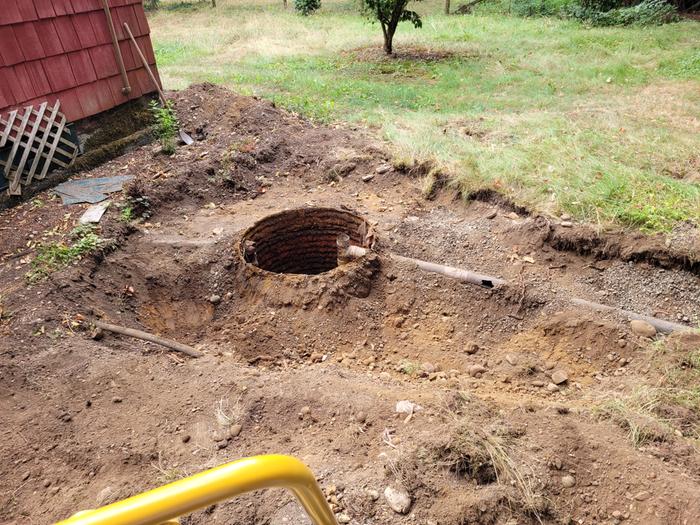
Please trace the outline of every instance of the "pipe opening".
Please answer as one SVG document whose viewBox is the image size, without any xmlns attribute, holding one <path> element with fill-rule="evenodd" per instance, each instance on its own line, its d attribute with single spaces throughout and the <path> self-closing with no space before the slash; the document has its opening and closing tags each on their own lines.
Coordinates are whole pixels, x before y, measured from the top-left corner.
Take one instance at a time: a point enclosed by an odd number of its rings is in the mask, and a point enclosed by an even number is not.
<svg viewBox="0 0 700 525">
<path fill-rule="evenodd" d="M 338 266 L 339 242 L 362 246 L 370 228 L 368 223 L 362 218 L 350 212 L 328 208 L 304 208 L 286 211 L 270 216 L 258 222 L 245 233 L 241 242 L 241 254 L 248 263 L 267 271 L 277 273 L 316 275 L 332 270 Z"/>
</svg>

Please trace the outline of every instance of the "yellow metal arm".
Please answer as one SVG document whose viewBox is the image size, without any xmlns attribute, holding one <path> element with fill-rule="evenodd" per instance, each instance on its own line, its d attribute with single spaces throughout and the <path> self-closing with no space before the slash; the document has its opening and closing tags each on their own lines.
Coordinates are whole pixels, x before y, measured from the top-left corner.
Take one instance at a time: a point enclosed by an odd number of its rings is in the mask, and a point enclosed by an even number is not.
<svg viewBox="0 0 700 525">
<path fill-rule="evenodd" d="M 286 488 L 292 491 L 300 502 L 315 525 L 338 525 L 312 472 L 300 461 L 292 457 L 280 455 L 265 455 L 238 460 L 110 505 L 99 509 L 82 512 L 56 525 L 157 525 L 246 492 L 268 488 Z"/>
</svg>

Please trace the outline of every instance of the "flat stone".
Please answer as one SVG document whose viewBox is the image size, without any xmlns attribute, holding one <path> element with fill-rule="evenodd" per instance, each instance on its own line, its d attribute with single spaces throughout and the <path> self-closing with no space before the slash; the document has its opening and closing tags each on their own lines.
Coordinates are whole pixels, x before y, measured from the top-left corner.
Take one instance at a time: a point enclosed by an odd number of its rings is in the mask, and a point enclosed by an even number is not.
<svg viewBox="0 0 700 525">
<path fill-rule="evenodd" d="M 566 371 L 562 370 L 558 370 L 554 372 L 553 372 L 551 376 L 552 383 L 556 384 L 554 385 L 559 385 L 564 383 L 568 381 L 568 374 Z"/>
<path fill-rule="evenodd" d="M 404 488 L 401 487 L 387 486 L 384 492 L 384 496 L 391 509 L 398 514 L 406 514 L 410 509 L 412 502 L 410 495 Z"/>
<path fill-rule="evenodd" d="M 370 174 L 362 177 L 362 181 L 364 182 L 368 182 L 374 179 L 375 175 L 374 174 Z"/>
<path fill-rule="evenodd" d="M 642 491 L 636 494 L 635 494 L 633 498 L 638 501 L 644 501 L 650 498 L 652 494 L 648 491 Z"/>
<path fill-rule="evenodd" d="M 657 331 L 656 328 L 647 322 L 642 320 L 633 320 L 630 322 L 630 326 L 633 332 L 641 337 L 652 338 L 656 335 Z"/>
</svg>

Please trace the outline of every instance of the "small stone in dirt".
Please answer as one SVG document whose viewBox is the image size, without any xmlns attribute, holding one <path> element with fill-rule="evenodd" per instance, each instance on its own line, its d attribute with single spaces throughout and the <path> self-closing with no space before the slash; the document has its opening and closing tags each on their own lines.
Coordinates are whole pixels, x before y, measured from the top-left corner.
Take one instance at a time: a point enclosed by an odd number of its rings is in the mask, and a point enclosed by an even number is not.
<svg viewBox="0 0 700 525">
<path fill-rule="evenodd" d="M 612 512 L 612 517 L 619 520 L 625 519 L 623 518 L 623 514 L 621 511 L 617 510 Z"/>
<path fill-rule="evenodd" d="M 631 328 L 634 333 L 640 336 L 648 338 L 653 338 L 657 332 L 655 327 L 645 321 L 639 320 L 633 320 L 629 323 Z"/>
<path fill-rule="evenodd" d="M 492 210 L 484 217 L 489 220 L 494 219 L 497 215 L 497 210 Z"/>
<path fill-rule="evenodd" d="M 397 402 L 395 408 L 395 412 L 400 414 L 403 413 L 408 414 L 412 414 L 421 410 L 423 410 L 421 406 L 412 402 L 408 400 L 402 400 Z"/>
<path fill-rule="evenodd" d="M 532 386 L 540 388 L 545 386 L 545 385 L 544 381 L 536 380 L 532 382 Z"/>
<path fill-rule="evenodd" d="M 360 411 L 356 413 L 355 418 L 359 423 L 363 423 L 366 421 L 367 417 L 366 413 Z"/>
<path fill-rule="evenodd" d="M 338 515 L 337 519 L 338 523 L 342 524 L 346 524 L 351 522 L 351 518 L 346 514 L 343 513 L 343 514 Z"/>
<path fill-rule="evenodd" d="M 221 301 L 221 297 L 218 295 L 214 294 L 210 296 L 209 301 L 210 303 L 215 305 L 220 303 Z"/>
<path fill-rule="evenodd" d="M 404 488 L 388 486 L 385 490 L 384 493 L 385 498 L 391 509 L 395 512 L 401 514 L 406 514 L 410 509 L 412 501 L 410 496 Z"/>
<path fill-rule="evenodd" d="M 469 369 L 469 375 L 473 377 L 477 377 L 486 372 L 487 369 L 484 366 L 476 364 L 477 365 L 472 365 Z"/>
<path fill-rule="evenodd" d="M 309 406 L 305 406 L 303 407 L 302 407 L 299 413 L 299 418 L 302 419 L 309 414 L 310 414 L 310 408 Z"/>
<path fill-rule="evenodd" d="M 181 439 L 183 443 L 187 443 L 191 440 L 191 436 L 188 434 L 186 434 L 182 436 Z"/>
<path fill-rule="evenodd" d="M 427 362 L 424 362 L 421 367 L 421 371 L 426 375 L 428 375 L 436 371 L 436 367 L 431 363 Z"/>
<path fill-rule="evenodd" d="M 551 380 L 555 385 L 559 385 L 564 383 L 568 381 L 568 373 L 564 370 L 558 370 L 554 372 L 553 372 L 551 376 Z"/>
<path fill-rule="evenodd" d="M 619 339 L 617 343 L 619 348 L 624 348 L 626 346 L 626 342 L 625 339 Z"/>
<path fill-rule="evenodd" d="M 217 443 L 217 448 L 220 450 L 224 449 L 228 446 L 229 442 L 228 439 L 227 439 Z"/>
<path fill-rule="evenodd" d="M 393 167 L 389 164 L 385 164 L 378 166 L 375 170 L 377 174 L 383 174 L 389 172 L 392 168 Z"/>
<path fill-rule="evenodd" d="M 562 485 L 566 488 L 571 488 L 575 486 L 576 482 L 575 478 L 574 477 L 570 475 L 566 475 L 561 478 L 561 481 Z"/>
<path fill-rule="evenodd" d="M 228 433 L 229 438 L 234 438 L 239 436 L 242 430 L 242 425 L 238 424 L 235 424 L 230 427 L 229 434 Z"/>
<path fill-rule="evenodd" d="M 554 383 L 550 383 L 546 386 L 546 390 L 549 392 L 555 392 L 559 391 L 559 387 L 555 384 Z"/>
<path fill-rule="evenodd" d="M 505 359 L 511 366 L 515 366 L 518 364 L 519 360 L 517 356 L 513 354 L 506 354 Z"/>
<path fill-rule="evenodd" d="M 560 218 L 561 218 L 562 221 L 570 221 L 572 219 L 571 215 L 567 214 L 562 214 Z"/>
<path fill-rule="evenodd" d="M 23 475 L 22 480 L 22 481 L 26 481 L 30 476 L 30 472 L 27 472 Z"/>
<path fill-rule="evenodd" d="M 104 331 L 100 328 L 96 328 L 92 331 L 91 336 L 91 338 L 96 341 L 103 339 L 104 335 Z"/>
<path fill-rule="evenodd" d="M 368 182 L 374 179 L 375 175 L 374 174 L 370 174 L 362 177 L 362 181 L 364 182 Z"/>
<path fill-rule="evenodd" d="M 58 493 L 61 487 L 55 486 L 51 488 L 50 491 L 51 494 L 54 495 Z"/>
<path fill-rule="evenodd" d="M 378 500 L 380 495 L 378 491 L 374 490 L 368 490 L 367 493 L 368 496 L 371 501 L 376 501 Z"/>
<path fill-rule="evenodd" d="M 651 496 L 650 492 L 646 491 L 642 491 L 634 495 L 634 499 L 638 501 L 644 501 L 650 498 Z"/>
<path fill-rule="evenodd" d="M 312 353 L 310 358 L 312 363 L 318 363 L 323 361 L 323 354 L 319 353 Z"/>
<path fill-rule="evenodd" d="M 48 488 L 51 484 L 51 480 L 47 479 L 46 478 L 43 482 L 43 486 L 46 488 Z"/>
<path fill-rule="evenodd" d="M 563 227 L 567 228 L 571 228 L 573 225 L 574 224 L 570 221 L 563 221 L 559 224 Z"/>
<path fill-rule="evenodd" d="M 469 342 L 465 347 L 465 352 L 470 355 L 472 355 L 479 351 L 479 347 L 476 343 L 472 342 Z"/>
<path fill-rule="evenodd" d="M 116 404 L 121 403 L 122 403 L 123 399 L 120 397 L 116 396 L 112 398 L 112 402 Z"/>
<path fill-rule="evenodd" d="M 514 212 L 508 212 L 510 213 L 506 214 L 506 217 L 512 220 L 517 220 L 521 217 L 516 213 Z"/>
</svg>

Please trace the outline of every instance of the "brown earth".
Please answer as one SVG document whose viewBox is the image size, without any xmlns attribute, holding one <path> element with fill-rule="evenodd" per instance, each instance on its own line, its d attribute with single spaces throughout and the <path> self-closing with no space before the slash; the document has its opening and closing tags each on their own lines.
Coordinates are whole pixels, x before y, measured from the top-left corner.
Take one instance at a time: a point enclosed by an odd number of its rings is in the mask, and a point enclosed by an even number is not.
<svg viewBox="0 0 700 525">
<path fill-rule="evenodd" d="M 153 145 L 141 147 L 81 176 L 132 174 L 136 179 L 108 210 L 97 232 L 110 242 L 101 250 L 31 285 L 25 277 L 40 246 L 65 239 L 87 205 L 64 206 L 48 193 L 0 214 L 0 368 L 1 457 L 0 520 L 6 523 L 48 523 L 238 458 L 269 452 L 298 456 L 313 469 L 338 514 L 356 524 L 389 523 L 452 524 L 580 523 L 699 524 L 700 458 L 697 447 L 700 430 L 700 337 L 693 331 L 649 339 L 634 334 L 625 318 L 575 308 L 567 301 L 572 295 L 697 327 L 700 290 L 697 255 L 689 251 L 670 252 L 663 239 L 593 236 L 584 228 L 562 228 L 553 218 L 535 217 L 487 192 L 466 204 L 443 191 L 432 201 L 423 200 L 415 180 L 390 167 L 381 144 L 360 130 L 317 126 L 262 101 L 201 84 L 173 95 L 183 127 L 198 140 L 167 158 Z M 319 275 L 269 274 L 252 267 L 241 257 L 241 234 L 257 221 L 281 210 L 311 206 L 352 210 L 372 223 L 377 240 L 374 255 Z M 267 491 L 244 496 L 194 514 L 185 523 L 306 523 L 288 492 Z M 391 252 L 497 275 L 513 283 L 487 290 L 422 271 L 391 259 Z M 196 347 L 205 355 L 195 360 L 142 341 L 108 334 L 92 339 L 91 318 L 147 330 Z M 411 495 L 412 507 L 406 516 L 393 512 L 382 495 L 387 485 L 402 485 Z M 146 217 L 128 225 L 120 220 L 120 206 L 128 197 Z M 394 412 L 401 399 L 423 407 L 410 417 Z M 553 387 L 552 374 L 564 371 L 569 380 Z"/>
</svg>

